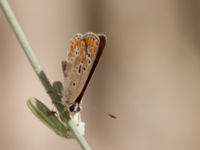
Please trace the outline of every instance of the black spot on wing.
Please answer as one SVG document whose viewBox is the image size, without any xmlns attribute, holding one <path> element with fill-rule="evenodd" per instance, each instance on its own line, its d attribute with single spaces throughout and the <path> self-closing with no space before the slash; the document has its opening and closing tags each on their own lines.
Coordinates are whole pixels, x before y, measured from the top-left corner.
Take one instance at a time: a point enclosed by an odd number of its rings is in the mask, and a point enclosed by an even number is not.
<svg viewBox="0 0 200 150">
<path fill-rule="evenodd" d="M 82 70 L 82 65 L 79 65 L 78 72 L 80 74 Z"/>
</svg>

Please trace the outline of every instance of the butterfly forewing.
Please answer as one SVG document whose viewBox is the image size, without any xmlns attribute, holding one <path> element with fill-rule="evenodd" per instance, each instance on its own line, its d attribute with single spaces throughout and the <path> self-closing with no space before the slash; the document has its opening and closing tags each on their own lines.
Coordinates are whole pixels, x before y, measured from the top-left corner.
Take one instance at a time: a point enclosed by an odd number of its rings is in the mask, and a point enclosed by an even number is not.
<svg viewBox="0 0 200 150">
<path fill-rule="evenodd" d="M 96 53 L 95 59 L 92 60 L 92 64 L 91 68 L 92 67 L 88 75 L 87 79 L 81 92 L 79 96 L 76 100 L 76 102 L 80 103 L 83 95 L 85 91 L 85 89 L 86 89 L 89 82 L 97 65 L 100 57 L 105 47 L 106 41 L 107 39 L 105 35 L 103 34 L 98 34 L 99 39 L 100 41 L 99 40 L 98 51 Z"/>
</svg>

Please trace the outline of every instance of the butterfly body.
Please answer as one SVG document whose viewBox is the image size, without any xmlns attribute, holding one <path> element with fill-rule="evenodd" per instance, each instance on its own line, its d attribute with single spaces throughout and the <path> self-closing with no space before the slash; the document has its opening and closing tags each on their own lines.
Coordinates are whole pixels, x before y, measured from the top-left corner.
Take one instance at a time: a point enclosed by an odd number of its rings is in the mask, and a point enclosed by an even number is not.
<svg viewBox="0 0 200 150">
<path fill-rule="evenodd" d="M 106 39 L 105 35 L 101 34 L 97 34 L 90 32 L 87 33 L 83 35 L 79 33 L 74 36 L 70 41 L 70 47 L 67 56 L 67 60 L 62 62 L 63 73 L 64 75 L 64 86 L 62 102 L 64 105 L 68 106 L 70 111 L 72 112 L 76 112 L 80 111 L 81 107 L 81 103 L 82 97 L 88 84 L 91 77 L 95 69 L 106 43 Z"/>
</svg>

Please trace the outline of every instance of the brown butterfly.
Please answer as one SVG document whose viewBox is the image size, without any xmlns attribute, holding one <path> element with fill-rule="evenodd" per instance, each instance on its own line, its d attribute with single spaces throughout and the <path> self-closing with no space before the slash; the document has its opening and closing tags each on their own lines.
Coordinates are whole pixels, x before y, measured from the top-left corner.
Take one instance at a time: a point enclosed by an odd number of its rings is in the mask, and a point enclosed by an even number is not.
<svg viewBox="0 0 200 150">
<path fill-rule="evenodd" d="M 66 106 L 68 107 L 71 112 L 76 112 L 80 111 L 81 107 L 81 101 L 84 93 L 88 84 L 97 65 L 100 57 L 106 44 L 106 36 L 103 34 L 97 34 L 90 32 L 88 32 L 83 35 L 79 33 L 77 34 L 73 37 L 72 38 L 70 42 L 70 47 L 67 56 L 67 60 L 62 62 L 62 66 L 64 75 L 64 84 L 62 103 Z"/>
</svg>

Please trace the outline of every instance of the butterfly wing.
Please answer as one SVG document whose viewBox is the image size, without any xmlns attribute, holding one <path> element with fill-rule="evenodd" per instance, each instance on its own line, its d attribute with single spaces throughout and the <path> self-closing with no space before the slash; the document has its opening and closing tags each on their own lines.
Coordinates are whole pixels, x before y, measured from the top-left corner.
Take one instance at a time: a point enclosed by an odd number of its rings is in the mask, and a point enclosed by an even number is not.
<svg viewBox="0 0 200 150">
<path fill-rule="evenodd" d="M 95 44 L 95 39 L 93 38 L 93 34 L 95 33 L 89 33 L 91 32 L 84 34 L 84 38 L 86 45 L 88 53 L 92 53 L 94 54 L 90 56 L 92 57 L 89 57 L 87 61 L 91 61 L 93 63 L 89 64 L 88 65 L 88 66 L 90 70 L 85 78 L 86 78 L 85 81 L 84 86 L 80 94 L 76 100 L 76 102 L 80 104 L 82 97 L 92 76 L 97 65 L 99 61 L 100 56 L 101 56 L 106 44 L 106 40 L 107 40 L 106 36 L 103 34 L 97 34 L 98 38 L 99 38 L 99 42 L 97 43 L 96 41 L 96 44 L 98 44 L 97 52 L 96 50 L 96 46 L 95 48 L 91 41 L 94 41 Z M 94 51 L 95 49 L 95 53 Z M 96 34 L 95 35 L 96 37 Z"/>
<path fill-rule="evenodd" d="M 103 35 L 97 35 L 94 33 L 89 32 L 83 35 L 79 34 L 75 35 L 72 39 L 70 45 L 70 51 L 68 52 L 68 56 L 67 61 L 63 61 L 63 72 L 65 77 L 65 81 L 64 86 L 65 87 L 64 91 L 65 103 L 72 104 L 78 103 L 78 105 L 80 104 L 82 97 L 91 77 L 94 71 L 100 57 L 105 46 L 106 42 L 106 37 Z"/>
<path fill-rule="evenodd" d="M 63 98 L 63 102 L 67 104 L 70 104 L 74 102 L 77 96 L 79 83 L 81 79 L 82 73 L 81 73 L 79 68 L 83 65 L 82 62 L 82 58 L 85 54 L 85 43 L 83 39 L 83 35 L 78 33 L 70 40 L 70 45 L 69 50 L 67 56 L 67 60 L 62 62 L 62 66 L 64 75 L 64 83 Z"/>
</svg>

